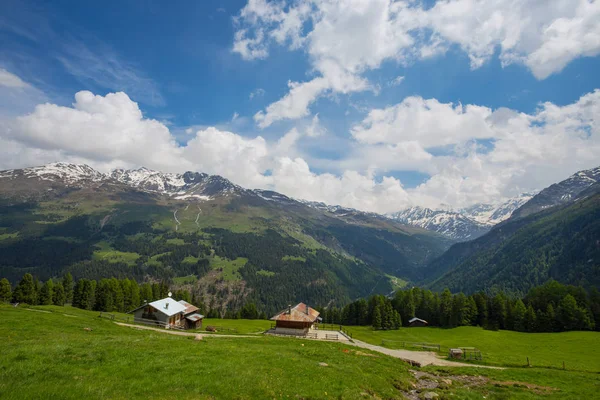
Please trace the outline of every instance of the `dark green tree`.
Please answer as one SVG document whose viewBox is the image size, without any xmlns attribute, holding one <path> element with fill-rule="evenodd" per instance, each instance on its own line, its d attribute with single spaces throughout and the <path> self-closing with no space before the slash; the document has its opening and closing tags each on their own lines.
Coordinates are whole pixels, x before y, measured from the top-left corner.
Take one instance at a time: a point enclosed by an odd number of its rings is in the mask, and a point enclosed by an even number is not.
<svg viewBox="0 0 600 400">
<path fill-rule="evenodd" d="M 15 289 L 13 295 L 13 299 L 15 302 L 24 303 L 28 304 L 33 305 L 37 304 L 37 300 L 38 296 L 36 285 L 32 274 L 26 273 Z"/>
<path fill-rule="evenodd" d="M 61 282 L 59 282 L 54 285 L 53 292 L 53 297 L 52 301 L 54 305 L 63 306 L 65 306 L 64 305 L 66 301 L 66 296 L 65 291 Z"/>
<path fill-rule="evenodd" d="M 373 329 L 382 329 L 382 320 L 381 309 L 380 311 L 381 306 L 377 305 L 374 309 L 373 313 L 372 322 Z"/>
<path fill-rule="evenodd" d="M 49 305 L 53 304 L 53 293 L 54 285 L 52 279 L 48 279 L 42 286 L 39 295 L 38 303 L 42 305 Z"/>
<path fill-rule="evenodd" d="M 0 302 L 10 302 L 12 298 L 12 294 L 10 282 L 5 278 L 0 279 Z"/>
<path fill-rule="evenodd" d="M 537 330 L 537 321 L 536 314 L 531 304 L 530 304 L 527 309 L 524 318 L 524 329 L 528 332 L 536 332 Z"/>
<path fill-rule="evenodd" d="M 512 312 L 512 318 L 513 326 L 514 330 L 521 331 L 527 331 L 525 321 L 525 316 L 527 309 L 521 299 L 518 299 L 513 307 Z"/>
<path fill-rule="evenodd" d="M 253 303 L 247 303 L 241 310 L 241 318 L 246 319 L 257 319 L 259 315 L 258 311 L 255 304 Z"/>
<path fill-rule="evenodd" d="M 65 295 L 65 302 L 68 303 L 72 303 L 73 301 L 73 278 L 70 272 L 67 272 L 63 278 L 62 285 L 64 289 Z"/>
</svg>

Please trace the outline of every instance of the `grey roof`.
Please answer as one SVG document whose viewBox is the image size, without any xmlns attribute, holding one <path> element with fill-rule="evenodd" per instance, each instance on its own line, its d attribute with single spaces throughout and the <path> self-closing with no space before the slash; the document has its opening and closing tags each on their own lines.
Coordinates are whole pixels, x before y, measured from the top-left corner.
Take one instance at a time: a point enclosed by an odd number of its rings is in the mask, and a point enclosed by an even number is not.
<svg viewBox="0 0 600 400">
<path fill-rule="evenodd" d="M 200 314 L 195 313 L 190 315 L 185 316 L 185 319 L 187 319 L 193 322 L 195 322 L 204 318 L 204 316 Z"/>
<path fill-rule="evenodd" d="M 422 323 L 426 323 L 428 322 L 424 320 L 416 317 L 415 317 L 411 319 L 410 318 L 409 323 L 411 323 L 417 321 L 424 322 Z"/>
<path fill-rule="evenodd" d="M 173 299 L 169 297 L 162 299 L 149 303 L 149 305 L 164 314 L 168 316 L 172 316 L 179 313 L 183 313 L 185 311 L 186 307 Z"/>
</svg>

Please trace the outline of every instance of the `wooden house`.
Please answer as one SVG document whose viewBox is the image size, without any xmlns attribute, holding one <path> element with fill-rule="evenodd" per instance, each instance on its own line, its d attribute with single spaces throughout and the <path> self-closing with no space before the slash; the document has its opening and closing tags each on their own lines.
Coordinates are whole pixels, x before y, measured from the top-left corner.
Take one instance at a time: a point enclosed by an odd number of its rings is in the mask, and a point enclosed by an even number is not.
<svg viewBox="0 0 600 400">
<path fill-rule="evenodd" d="M 281 334 L 301 336 L 305 336 L 310 329 L 314 328 L 315 324 L 320 321 L 319 312 L 303 303 L 300 303 L 293 307 L 289 306 L 271 318 L 269 319 L 275 322 L 275 328 L 273 333 L 277 334 Z"/>
<path fill-rule="evenodd" d="M 195 329 L 201 327 L 203 316 L 197 313 L 198 308 L 182 300 L 178 302 L 169 297 L 151 302 L 147 303 L 129 312 L 134 314 L 134 321 L 142 323 L 161 325 L 170 328 Z"/>
<path fill-rule="evenodd" d="M 422 319 L 420 319 L 415 317 L 409 320 L 409 327 L 423 327 L 428 325 L 428 322 Z"/>
<path fill-rule="evenodd" d="M 196 312 L 199 310 L 199 308 L 183 300 L 181 300 L 178 302 L 185 307 L 184 313 L 184 317 L 185 329 L 199 329 L 202 327 L 202 323 L 204 316 Z"/>
</svg>

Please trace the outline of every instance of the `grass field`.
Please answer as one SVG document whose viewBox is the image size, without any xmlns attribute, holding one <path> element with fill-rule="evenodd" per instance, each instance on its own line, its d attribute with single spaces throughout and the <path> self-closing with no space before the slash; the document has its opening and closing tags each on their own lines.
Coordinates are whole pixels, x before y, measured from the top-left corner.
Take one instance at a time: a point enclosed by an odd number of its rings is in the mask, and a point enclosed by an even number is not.
<svg viewBox="0 0 600 400">
<path fill-rule="evenodd" d="M 348 327 L 353 337 L 366 342 L 379 345 L 385 340 L 384 346 L 391 348 L 402 348 L 402 342 L 435 343 L 441 345 L 443 354 L 447 354 L 448 348 L 459 347 L 475 347 L 482 351 L 484 364 L 514 367 L 521 367 L 527 364 L 527 356 L 533 366 L 540 367 L 562 368 L 563 360 L 567 369 L 600 373 L 600 333 L 596 332 L 531 333 L 523 333 L 511 331 L 490 331 L 475 327 L 463 327 L 448 329 L 425 327 L 406 328 L 390 331 L 375 331 L 370 327 Z"/>
<path fill-rule="evenodd" d="M 136 260 L 140 257 L 138 253 L 127 252 L 123 252 L 112 249 L 107 242 L 101 241 L 95 245 L 99 250 L 94 251 L 92 255 L 93 259 L 101 260 L 105 260 L 111 262 L 123 262 L 134 266 Z"/>
<path fill-rule="evenodd" d="M 203 321 L 203 330 L 208 326 L 213 326 L 222 327 L 235 330 L 239 334 L 261 333 L 267 330 L 271 327 L 272 321 L 264 320 L 223 319 L 213 318 L 205 318 Z M 224 333 L 231 333 L 229 332 L 221 332 Z"/>
<path fill-rule="evenodd" d="M 409 371 L 411 367 L 397 359 L 336 343 L 262 336 L 247 338 L 211 338 L 205 335 L 202 341 L 150 331 L 142 331 L 116 325 L 110 320 L 98 318 L 98 314 L 69 307 L 43 306 L 34 307 L 35 311 L 0 305 L 0 399 L 56 398 L 65 399 L 192 399 L 268 399 L 279 398 L 320 399 L 399 399 L 418 382 Z M 454 378 L 472 375 L 485 379 L 481 385 L 469 386 L 456 379 L 452 385 L 436 389 L 440 399 L 537 399 L 573 399 L 594 398 L 600 387 L 599 374 L 536 368 L 511 368 L 504 370 L 487 370 L 472 368 L 428 368 L 422 370 Z M 254 329 L 269 325 L 269 321 L 229 320 L 205 320 L 205 324 L 235 327 L 241 333 L 251 333 Z"/>
<path fill-rule="evenodd" d="M 234 260 L 230 260 L 216 256 L 215 256 L 210 259 L 211 268 L 218 270 L 222 269 L 223 275 L 224 280 L 231 281 L 237 281 L 242 279 L 241 275 L 237 271 L 247 263 L 248 259 L 240 257 Z"/>
</svg>

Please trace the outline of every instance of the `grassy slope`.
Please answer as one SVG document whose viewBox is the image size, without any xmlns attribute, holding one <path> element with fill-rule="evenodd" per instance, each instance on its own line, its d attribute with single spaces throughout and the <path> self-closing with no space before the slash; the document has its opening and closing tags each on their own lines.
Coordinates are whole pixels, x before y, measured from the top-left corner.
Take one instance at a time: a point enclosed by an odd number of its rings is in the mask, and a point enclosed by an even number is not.
<svg viewBox="0 0 600 400">
<path fill-rule="evenodd" d="M 596 332 L 533 333 L 523 333 L 511 331 L 489 331 L 476 327 L 461 327 L 452 329 L 430 328 L 402 328 L 396 331 L 374 331 L 369 327 L 348 327 L 354 338 L 367 342 L 380 345 L 383 339 L 396 342 L 386 342 L 385 347 L 398 348 L 402 346 L 402 341 L 411 342 L 441 344 L 443 354 L 451 347 L 476 347 L 481 350 L 485 364 L 513 367 L 521 367 L 527 364 L 526 357 L 529 357 L 533 366 L 540 367 L 561 368 L 564 360 L 567 369 L 600 373 L 600 353 L 591 350 L 597 348 L 600 341 L 600 333 Z"/>
<path fill-rule="evenodd" d="M 292 340 L 283 338 L 261 337 L 246 339 L 206 339 L 200 342 L 188 338 L 136 330 L 117 326 L 109 321 L 86 316 L 81 312 L 71 312 L 77 317 L 66 317 L 59 313 L 43 313 L 3 307 L 0 323 L 0 337 L 5 338 L 0 344 L 0 392 L 5 399 L 44 398 L 116 398 L 207 399 L 217 398 L 256 399 L 281 397 L 322 398 L 332 397 L 359 398 L 361 393 L 372 393 L 384 398 L 399 398 L 399 392 L 393 384 L 407 385 L 409 377 L 406 364 L 387 357 L 365 357 L 352 352 L 345 353 L 340 344 Z M 319 367 L 319 362 L 328 363 L 328 367 Z M 84 326 L 92 328 L 91 332 L 83 331 Z"/>
<path fill-rule="evenodd" d="M 410 388 L 411 377 L 406 363 L 381 355 L 370 357 L 342 344 L 260 336 L 248 339 L 204 339 L 201 343 L 188 338 L 120 327 L 107 320 L 98 318 L 96 313 L 65 307 L 35 307 L 39 312 L 0 305 L 0 355 L 0 397 L 10 399 L 45 398 L 78 399 L 115 398 L 119 399 L 152 398 L 170 399 L 193 398 L 197 399 L 328 398 L 354 399 L 361 398 L 403 398 L 399 389 Z M 544 397 L 553 399 L 578 398 L 593 398 L 600 383 L 598 374 L 532 368 L 528 369 L 487 370 L 460 368 L 426 368 L 441 374 L 485 374 L 494 380 L 524 382 L 553 387 Z M 492 383 L 468 389 L 455 383 L 449 389 L 437 390 L 441 398 L 466 399 L 485 397 L 489 399 L 526 399 L 539 398 L 538 394 L 522 387 Z M 220 325 L 231 324 L 241 330 L 251 331 L 252 326 L 266 321 L 218 320 Z M 318 366 L 320 362 L 328 363 L 327 367 Z M 84 327 L 92 328 L 91 332 L 83 331 Z"/>
</svg>

